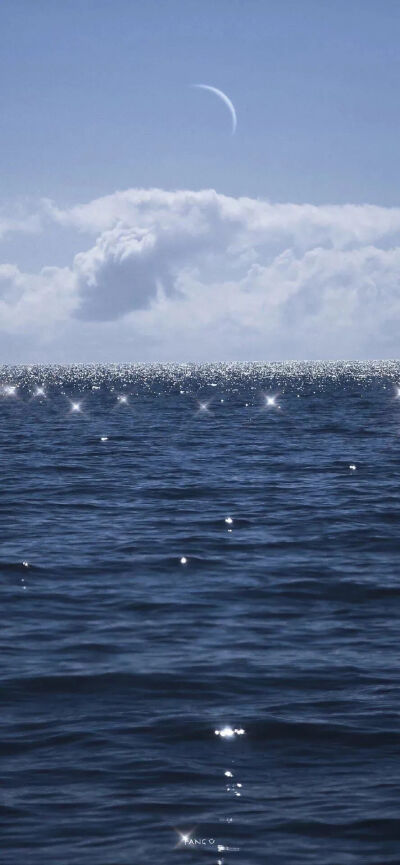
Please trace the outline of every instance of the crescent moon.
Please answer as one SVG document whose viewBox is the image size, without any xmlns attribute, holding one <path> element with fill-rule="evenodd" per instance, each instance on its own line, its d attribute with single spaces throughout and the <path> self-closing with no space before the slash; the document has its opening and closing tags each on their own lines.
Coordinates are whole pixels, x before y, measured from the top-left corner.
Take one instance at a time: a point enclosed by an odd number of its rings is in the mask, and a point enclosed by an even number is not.
<svg viewBox="0 0 400 865">
<path fill-rule="evenodd" d="M 231 115 L 232 123 L 232 135 L 234 134 L 237 126 L 237 117 L 235 108 L 232 102 L 226 94 L 222 91 L 215 87 L 203 84 L 196 84 L 192 86 L 209 91 L 213 93 L 224 102 L 228 109 Z"/>
</svg>

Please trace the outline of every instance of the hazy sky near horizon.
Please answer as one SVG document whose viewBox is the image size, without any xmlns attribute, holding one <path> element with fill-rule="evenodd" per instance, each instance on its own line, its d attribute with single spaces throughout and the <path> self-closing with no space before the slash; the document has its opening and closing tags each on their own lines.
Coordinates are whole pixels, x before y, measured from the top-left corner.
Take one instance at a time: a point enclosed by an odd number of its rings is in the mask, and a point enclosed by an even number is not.
<svg viewBox="0 0 400 865">
<path fill-rule="evenodd" d="M 3 0 L 0 10 L 0 358 L 1 362 L 260 359 L 397 357 L 400 320 L 400 50 L 400 6 L 397 0 L 272 0 L 145 0 L 34 0 Z M 213 94 L 190 86 L 199 82 L 224 90 L 236 106 L 238 125 L 233 136 L 228 108 Z"/>
</svg>

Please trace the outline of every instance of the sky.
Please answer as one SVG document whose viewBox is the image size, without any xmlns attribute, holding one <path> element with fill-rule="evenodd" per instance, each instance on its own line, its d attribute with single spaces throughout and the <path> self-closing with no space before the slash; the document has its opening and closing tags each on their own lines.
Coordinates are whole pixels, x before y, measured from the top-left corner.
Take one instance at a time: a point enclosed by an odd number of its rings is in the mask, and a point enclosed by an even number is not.
<svg viewBox="0 0 400 865">
<path fill-rule="evenodd" d="M 194 361 L 371 358 L 397 357 L 400 320 L 400 6 L 397 0 L 201 0 L 64 0 L 2 0 L 0 18 L 0 363 L 58 362 Z M 234 136 L 228 108 L 212 93 L 192 86 L 200 82 L 221 89 L 233 101 L 238 117 Z"/>
</svg>

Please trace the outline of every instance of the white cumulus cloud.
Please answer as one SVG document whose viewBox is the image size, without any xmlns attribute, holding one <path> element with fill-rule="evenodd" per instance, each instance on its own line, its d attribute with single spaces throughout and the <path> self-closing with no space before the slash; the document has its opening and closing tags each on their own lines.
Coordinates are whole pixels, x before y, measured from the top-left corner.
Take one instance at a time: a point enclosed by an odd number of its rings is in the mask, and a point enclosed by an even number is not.
<svg viewBox="0 0 400 865">
<path fill-rule="evenodd" d="M 397 333 L 400 323 L 400 209 L 365 205 L 321 206 L 271 203 L 266 201 L 225 196 L 209 189 L 197 192 L 130 189 L 65 209 L 44 201 L 38 210 L 45 245 L 47 225 L 62 232 L 75 232 L 76 253 L 67 266 L 60 267 L 51 259 L 39 273 L 28 273 L 7 262 L 0 266 L 0 329 L 6 334 L 26 332 L 38 349 L 43 345 L 44 360 L 59 356 L 60 342 L 64 358 L 70 349 L 72 359 L 268 359 L 324 357 L 392 357 L 397 355 Z"/>
</svg>

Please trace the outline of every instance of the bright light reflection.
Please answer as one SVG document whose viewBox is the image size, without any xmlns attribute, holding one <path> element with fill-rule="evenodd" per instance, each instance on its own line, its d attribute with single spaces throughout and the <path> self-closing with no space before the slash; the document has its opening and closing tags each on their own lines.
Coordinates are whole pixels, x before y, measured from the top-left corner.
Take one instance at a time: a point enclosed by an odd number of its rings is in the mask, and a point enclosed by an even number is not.
<svg viewBox="0 0 400 865">
<path fill-rule="evenodd" d="M 199 401 L 198 404 L 198 413 L 200 413 L 204 414 L 209 412 L 210 402 L 211 401 Z"/>
<path fill-rule="evenodd" d="M 266 396 L 265 399 L 265 403 L 267 407 L 275 407 L 276 405 L 276 396 Z"/>
<path fill-rule="evenodd" d="M 6 385 L 3 387 L 3 391 L 6 396 L 16 396 L 17 388 L 17 386 L 13 385 Z"/>
<path fill-rule="evenodd" d="M 35 391 L 35 394 L 34 394 L 36 397 L 45 396 L 45 391 L 43 387 L 42 386 L 38 386 Z"/>
<path fill-rule="evenodd" d="M 118 402 L 121 404 L 127 404 L 128 400 L 127 396 L 125 395 L 122 395 L 118 396 Z"/>
<path fill-rule="evenodd" d="M 71 405 L 71 410 L 74 412 L 80 412 L 81 410 L 81 404 L 78 402 L 73 402 Z"/>
<path fill-rule="evenodd" d="M 177 845 L 179 847 L 182 845 L 186 845 L 190 843 L 191 837 L 193 830 L 189 830 L 189 832 L 183 833 L 180 830 L 176 829 L 177 835 L 178 833 L 179 839 Z"/>
<path fill-rule="evenodd" d="M 215 730 L 215 735 L 221 736 L 223 738 L 233 738 L 237 735 L 242 735 L 246 732 L 243 728 L 236 728 L 234 729 L 228 726 L 227 726 L 219 730 Z"/>
</svg>

